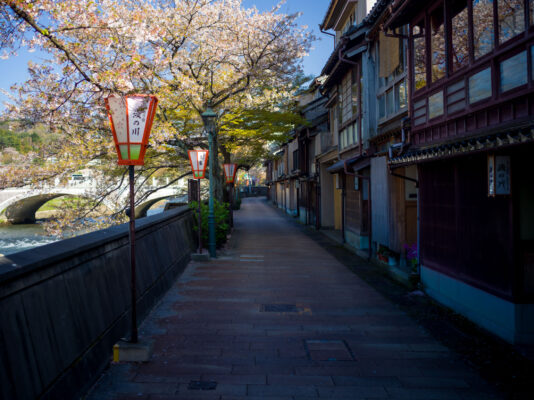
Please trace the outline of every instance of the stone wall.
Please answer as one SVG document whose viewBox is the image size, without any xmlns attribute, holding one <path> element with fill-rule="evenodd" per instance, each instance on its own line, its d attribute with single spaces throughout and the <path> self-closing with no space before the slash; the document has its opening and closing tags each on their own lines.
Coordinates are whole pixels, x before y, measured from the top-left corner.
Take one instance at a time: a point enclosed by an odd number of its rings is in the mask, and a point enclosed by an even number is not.
<svg viewBox="0 0 534 400">
<path fill-rule="evenodd" d="M 88 389 L 110 360 L 113 344 L 119 339 L 128 335 L 130 315 L 130 276 L 128 223 L 0 258 L 0 399 L 61 399 L 78 398 Z M 190 260 L 191 251 L 195 246 L 192 224 L 192 213 L 186 208 L 180 208 L 137 221 L 136 237 L 138 321 L 141 321 L 155 303 L 168 289 Z"/>
</svg>

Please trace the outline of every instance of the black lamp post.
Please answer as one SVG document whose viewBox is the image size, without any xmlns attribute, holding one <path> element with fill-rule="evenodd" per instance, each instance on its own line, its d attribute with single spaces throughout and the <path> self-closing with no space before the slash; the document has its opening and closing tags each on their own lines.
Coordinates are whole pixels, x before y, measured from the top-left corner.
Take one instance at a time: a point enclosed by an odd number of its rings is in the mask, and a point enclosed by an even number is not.
<svg viewBox="0 0 534 400">
<path fill-rule="evenodd" d="M 213 111 L 209 105 L 207 108 L 201 115 L 205 129 L 208 133 L 209 149 L 209 202 L 208 225 L 208 250 L 211 258 L 216 258 L 216 232 L 214 210 L 214 201 L 215 183 L 214 170 L 215 166 L 213 153 L 215 129 L 217 114 Z"/>
</svg>

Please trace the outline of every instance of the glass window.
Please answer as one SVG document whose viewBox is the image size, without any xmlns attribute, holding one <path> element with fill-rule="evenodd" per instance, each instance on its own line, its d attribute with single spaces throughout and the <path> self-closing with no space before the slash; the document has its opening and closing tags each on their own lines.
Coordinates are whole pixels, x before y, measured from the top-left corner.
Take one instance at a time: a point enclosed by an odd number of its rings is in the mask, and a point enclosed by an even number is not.
<svg viewBox="0 0 534 400">
<path fill-rule="evenodd" d="M 534 0 L 529 0 L 530 16 L 530 25 L 534 25 Z"/>
<path fill-rule="evenodd" d="M 402 108 L 407 107 L 408 103 L 407 98 L 407 89 L 406 82 L 404 79 L 402 82 L 398 84 L 398 92 L 399 104 L 399 108 Z"/>
<path fill-rule="evenodd" d="M 528 78 L 527 73 L 527 52 L 524 51 L 500 63 L 500 85 L 501 93 L 527 83 Z"/>
<path fill-rule="evenodd" d="M 434 10 L 430 16 L 431 38 L 432 71 L 432 82 L 439 80 L 445 76 L 446 61 L 445 42 L 444 19 L 444 13 L 443 6 L 442 4 Z"/>
<path fill-rule="evenodd" d="M 475 74 L 469 78 L 469 102 L 472 103 L 482 100 L 486 98 L 491 97 L 492 93 L 491 74 L 491 68 L 488 68 Z"/>
<path fill-rule="evenodd" d="M 414 72 L 415 88 L 416 90 L 422 88 L 426 86 L 426 62 L 425 39 L 424 22 L 421 22 L 412 28 L 412 34 L 414 37 L 413 43 L 414 49 Z"/>
<path fill-rule="evenodd" d="M 354 142 L 354 143 L 358 143 L 359 138 L 358 137 L 358 121 L 356 121 L 353 125 Z"/>
<path fill-rule="evenodd" d="M 428 98 L 429 112 L 429 119 L 442 115 L 444 111 L 443 96 L 443 91 L 439 91 L 441 92 L 436 93 Z"/>
<path fill-rule="evenodd" d="M 474 53 L 476 59 L 488 53 L 493 50 L 494 44 L 493 6 L 493 0 L 473 0 L 473 25 L 474 47 Z"/>
<path fill-rule="evenodd" d="M 394 94 L 393 89 L 391 89 L 386 92 L 386 102 L 387 114 L 390 115 L 394 113 L 395 112 L 394 103 Z"/>
<path fill-rule="evenodd" d="M 378 98 L 379 110 L 379 118 L 382 118 L 386 116 L 385 96 L 385 93 Z"/>
<path fill-rule="evenodd" d="M 499 42 L 502 43 L 517 35 L 525 30 L 524 13 L 524 5 L 523 0 L 498 0 L 498 15 L 499 37 Z"/>
<path fill-rule="evenodd" d="M 455 1 L 451 4 L 452 12 L 452 17 L 451 21 L 452 27 L 451 38 L 452 36 L 452 70 L 453 72 L 463 67 L 468 65 L 469 59 L 468 30 L 468 15 L 467 0 L 461 0 L 459 1 Z"/>
<path fill-rule="evenodd" d="M 352 115 L 354 116 L 358 114 L 358 84 L 357 69 L 355 66 L 352 71 L 352 78 L 351 76 L 352 82 L 351 91 L 352 97 L 351 95 L 352 109 Z"/>
</svg>

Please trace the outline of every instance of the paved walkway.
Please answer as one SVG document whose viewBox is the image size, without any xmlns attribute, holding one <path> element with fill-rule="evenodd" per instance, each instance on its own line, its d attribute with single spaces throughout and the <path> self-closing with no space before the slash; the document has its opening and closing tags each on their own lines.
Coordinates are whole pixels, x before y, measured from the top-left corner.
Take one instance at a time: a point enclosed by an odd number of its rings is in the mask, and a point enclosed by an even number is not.
<svg viewBox="0 0 534 400">
<path fill-rule="evenodd" d="M 368 399 L 498 399 L 489 386 L 461 361 L 459 357 L 441 345 L 405 314 L 361 280 L 277 211 L 260 199 L 244 199 L 241 210 L 235 214 L 235 230 L 228 250 L 216 261 L 192 264 L 141 326 L 140 335 L 155 339 L 155 350 L 151 361 L 143 364 L 113 364 L 106 372 L 89 395 L 88 399 L 221 399 Z M 216 389 L 208 389 L 210 382 L 216 382 Z"/>
</svg>

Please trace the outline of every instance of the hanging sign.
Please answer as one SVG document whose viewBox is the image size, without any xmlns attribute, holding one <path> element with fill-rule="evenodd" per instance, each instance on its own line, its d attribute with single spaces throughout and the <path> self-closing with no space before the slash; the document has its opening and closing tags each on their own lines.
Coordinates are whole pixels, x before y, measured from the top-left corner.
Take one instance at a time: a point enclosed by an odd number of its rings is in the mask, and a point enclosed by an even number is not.
<svg viewBox="0 0 534 400">
<path fill-rule="evenodd" d="M 510 156 L 497 156 L 493 154 L 489 154 L 488 157 L 487 167 L 488 177 L 488 196 L 493 197 L 497 195 L 511 195 L 511 161 Z"/>
</svg>

